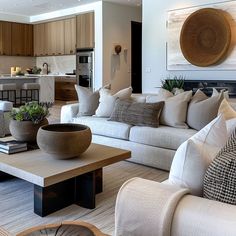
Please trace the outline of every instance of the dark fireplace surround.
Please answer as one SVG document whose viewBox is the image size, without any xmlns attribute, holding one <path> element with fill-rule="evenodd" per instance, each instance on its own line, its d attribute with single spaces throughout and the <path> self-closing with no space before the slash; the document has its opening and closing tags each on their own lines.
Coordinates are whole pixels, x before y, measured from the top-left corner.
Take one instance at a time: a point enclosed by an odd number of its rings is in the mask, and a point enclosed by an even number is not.
<svg viewBox="0 0 236 236">
<path fill-rule="evenodd" d="M 216 88 L 219 91 L 223 89 L 229 91 L 229 97 L 231 98 L 235 98 L 236 96 L 236 81 L 222 80 L 185 80 L 184 85 L 184 91 L 191 90 L 195 93 L 198 89 L 200 89 L 206 94 L 209 96 L 211 96 L 212 92 L 212 88 Z"/>
</svg>

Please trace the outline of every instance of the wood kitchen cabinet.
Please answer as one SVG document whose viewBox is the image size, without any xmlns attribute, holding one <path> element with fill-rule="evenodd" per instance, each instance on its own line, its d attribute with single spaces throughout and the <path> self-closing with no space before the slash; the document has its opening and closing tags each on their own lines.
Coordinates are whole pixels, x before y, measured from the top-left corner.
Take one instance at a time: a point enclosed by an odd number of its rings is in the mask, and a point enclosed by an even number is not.
<svg viewBox="0 0 236 236">
<path fill-rule="evenodd" d="M 94 48 L 94 12 L 90 12 L 90 13 L 81 14 L 76 16 L 76 29 L 77 33 L 76 38 L 76 42 L 77 48 Z"/>
<path fill-rule="evenodd" d="M 34 30 L 34 56 L 41 56 L 45 55 L 45 24 L 43 23 L 39 24 L 37 24 L 33 26 Z"/>
<path fill-rule="evenodd" d="M 74 17 L 69 19 L 64 20 L 64 43 L 65 47 L 64 49 L 64 53 L 68 55 L 69 54 L 75 54 L 76 46 L 76 18 Z"/>
<path fill-rule="evenodd" d="M 55 80 L 55 99 L 58 100 L 67 101 L 71 101 L 78 100 L 76 91 L 74 86 L 76 83 L 76 79 L 74 78 L 63 78 L 57 77 Z"/>
<path fill-rule="evenodd" d="M 61 55 L 65 54 L 64 51 L 65 45 L 64 33 L 65 35 L 64 28 L 64 20 L 60 20 L 58 21 L 54 21 L 41 24 L 38 24 L 34 25 L 34 42 L 35 40 L 34 49 L 34 55 L 37 56 L 46 56 L 57 55 Z"/>
<path fill-rule="evenodd" d="M 61 55 L 65 54 L 65 33 L 64 20 L 60 20 L 55 22 L 55 28 L 54 32 L 55 38 L 54 36 L 55 41 L 54 42 L 56 45 L 56 49 L 55 54 L 57 55 Z"/>
<path fill-rule="evenodd" d="M 23 27 L 24 27 L 23 32 L 24 30 L 24 51 L 23 49 L 24 53 L 22 53 L 26 56 L 33 56 L 33 51 L 34 47 L 33 46 L 33 25 L 29 24 L 24 24 Z"/>
<path fill-rule="evenodd" d="M 20 56 L 33 56 L 33 26 L 29 24 L 15 23 L 11 23 L 11 55 Z"/>
<path fill-rule="evenodd" d="M 11 55 L 11 22 L 0 21 L 0 55 Z"/>
</svg>

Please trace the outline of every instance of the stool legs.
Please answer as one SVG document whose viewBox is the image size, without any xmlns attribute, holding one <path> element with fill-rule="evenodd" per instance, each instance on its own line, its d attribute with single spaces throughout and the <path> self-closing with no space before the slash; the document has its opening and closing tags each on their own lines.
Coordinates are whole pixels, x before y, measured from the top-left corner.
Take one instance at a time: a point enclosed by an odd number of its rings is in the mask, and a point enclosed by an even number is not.
<svg viewBox="0 0 236 236">
<path fill-rule="evenodd" d="M 20 103 L 22 104 L 27 103 L 33 101 L 39 102 L 39 89 L 21 89 L 20 92 Z"/>
<path fill-rule="evenodd" d="M 14 105 L 16 105 L 16 90 L 3 90 L 1 91 L 0 92 L 0 100 L 13 102 Z M 7 96 L 4 96 L 5 95 Z"/>
</svg>

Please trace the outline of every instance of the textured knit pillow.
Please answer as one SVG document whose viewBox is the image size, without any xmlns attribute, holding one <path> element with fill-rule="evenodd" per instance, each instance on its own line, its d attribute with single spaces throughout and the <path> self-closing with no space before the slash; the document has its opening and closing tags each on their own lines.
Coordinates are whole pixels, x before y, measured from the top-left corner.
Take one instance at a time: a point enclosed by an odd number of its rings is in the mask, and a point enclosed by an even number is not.
<svg viewBox="0 0 236 236">
<path fill-rule="evenodd" d="M 97 108 L 98 108 L 99 102 L 99 91 L 92 92 L 92 91 L 84 87 L 77 85 L 75 85 L 75 88 L 78 96 L 79 104 L 79 111 L 78 116 L 90 116 L 94 115 Z"/>
<path fill-rule="evenodd" d="M 113 111 L 109 120 L 112 121 L 122 122 L 133 125 L 142 126 L 158 127 L 159 125 L 159 117 L 164 104 L 164 102 L 152 103 L 138 103 L 126 100 L 117 100 Z"/>
<path fill-rule="evenodd" d="M 221 150 L 213 161 L 209 166 L 206 172 L 204 180 L 204 197 L 212 200 L 216 200 L 222 202 L 236 205 L 236 129 L 227 142 L 225 146 Z"/>
</svg>

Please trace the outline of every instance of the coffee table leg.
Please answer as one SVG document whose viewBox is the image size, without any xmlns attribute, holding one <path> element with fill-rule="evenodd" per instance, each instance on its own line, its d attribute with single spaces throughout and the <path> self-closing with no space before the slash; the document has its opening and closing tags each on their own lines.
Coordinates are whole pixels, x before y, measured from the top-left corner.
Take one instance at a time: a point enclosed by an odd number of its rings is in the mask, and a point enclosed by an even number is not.
<svg viewBox="0 0 236 236">
<path fill-rule="evenodd" d="M 101 193 L 103 190 L 103 170 L 101 169 L 99 169 L 95 171 L 95 183 L 96 181 L 95 185 L 96 189 L 96 194 Z"/>
<path fill-rule="evenodd" d="M 54 212 L 70 205 L 74 203 L 78 204 L 80 206 L 91 209 L 95 208 L 95 198 L 96 194 L 102 192 L 102 182 L 103 178 L 102 177 L 103 173 L 101 168 L 97 170 L 93 171 L 70 179 L 47 187 L 42 187 L 34 184 L 34 212 L 38 215 L 43 217 Z"/>
<path fill-rule="evenodd" d="M 1 171 L 0 172 L 0 181 L 10 179 L 15 177 L 13 176 L 8 174 Z"/>
<path fill-rule="evenodd" d="M 95 199 L 96 193 L 100 193 L 102 190 L 102 169 L 99 169 L 76 177 L 76 204 L 78 204 L 78 205 L 86 208 L 93 209 L 95 208 Z"/>
<path fill-rule="evenodd" d="M 38 215 L 42 217 L 68 206 L 74 203 L 75 185 L 75 178 L 74 178 L 67 180 L 47 187 L 43 187 L 36 185 L 34 185 L 34 212 Z"/>
</svg>

